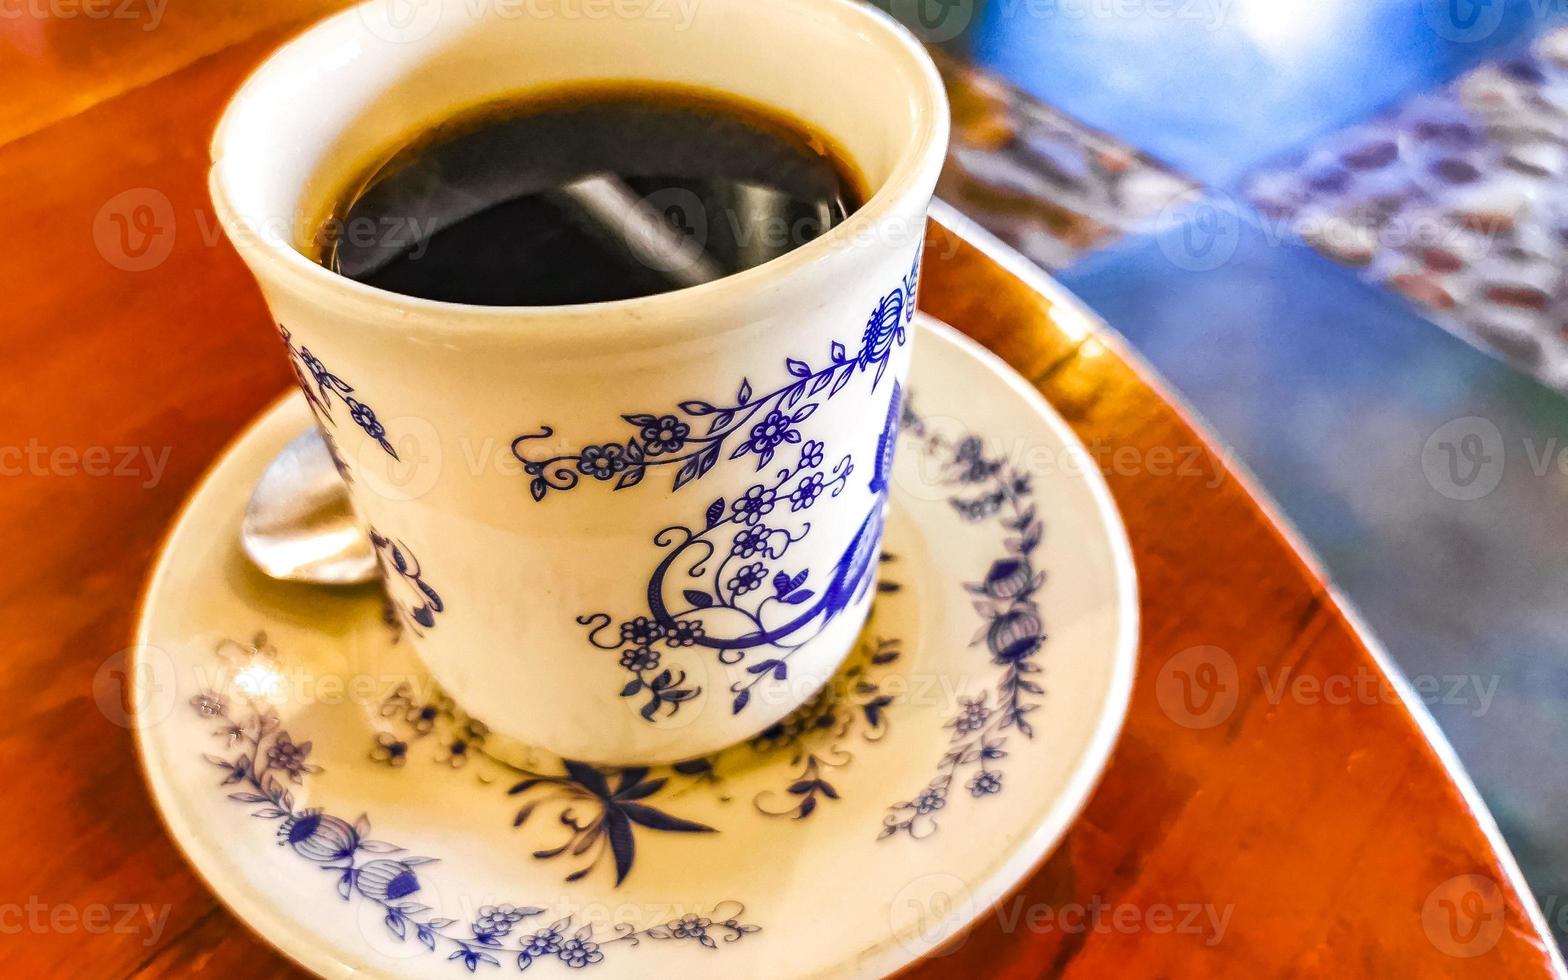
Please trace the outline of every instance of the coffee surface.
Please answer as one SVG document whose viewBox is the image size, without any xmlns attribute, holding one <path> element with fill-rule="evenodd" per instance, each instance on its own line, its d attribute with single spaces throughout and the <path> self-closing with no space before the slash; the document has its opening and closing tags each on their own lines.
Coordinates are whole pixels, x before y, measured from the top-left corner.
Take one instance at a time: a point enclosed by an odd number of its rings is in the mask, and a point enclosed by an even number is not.
<svg viewBox="0 0 1568 980">
<path fill-rule="evenodd" d="M 473 111 L 419 136 L 344 195 L 319 236 L 321 262 L 349 278 L 401 294 L 456 303 L 515 306 L 577 304 L 642 297 L 706 282 L 763 264 L 823 234 L 855 211 L 864 201 L 859 175 L 829 141 L 779 113 L 723 96 L 658 86 L 602 86 L 555 92 Z"/>
</svg>

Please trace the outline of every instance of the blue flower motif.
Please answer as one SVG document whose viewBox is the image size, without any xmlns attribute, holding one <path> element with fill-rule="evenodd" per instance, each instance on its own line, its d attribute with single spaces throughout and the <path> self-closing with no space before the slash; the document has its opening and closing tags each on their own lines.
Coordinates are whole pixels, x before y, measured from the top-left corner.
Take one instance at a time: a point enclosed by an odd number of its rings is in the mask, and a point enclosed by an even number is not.
<svg viewBox="0 0 1568 980">
<path fill-rule="evenodd" d="M 676 622 L 668 632 L 666 642 L 670 647 L 675 648 L 695 645 L 697 641 L 704 636 L 704 630 L 700 620 L 682 620 Z"/>
<path fill-rule="evenodd" d="M 358 834 L 346 821 L 317 809 L 307 809 L 286 818 L 280 826 L 277 835 L 280 845 L 288 845 L 304 858 L 323 863 L 344 860 L 353 854 L 359 842 Z"/>
<path fill-rule="evenodd" d="M 823 491 L 825 483 L 825 477 L 819 472 L 814 472 L 803 478 L 790 494 L 791 510 L 795 512 L 807 509 L 814 503 Z"/>
<path fill-rule="evenodd" d="M 525 914 L 510 903 L 498 906 L 484 906 L 479 909 L 479 914 L 472 926 L 472 930 L 477 940 L 483 943 L 492 944 L 497 940 L 508 935 L 514 924 L 525 918 Z"/>
<path fill-rule="evenodd" d="M 893 346 L 904 342 L 904 309 L 906 301 L 904 293 L 896 290 L 883 297 L 868 319 L 863 335 L 862 347 L 857 359 L 863 368 L 886 361 Z"/>
<path fill-rule="evenodd" d="M 329 386 L 331 375 L 329 371 L 321 360 L 310 352 L 309 348 L 301 348 L 299 354 L 300 360 L 315 381 L 325 389 Z"/>
<path fill-rule="evenodd" d="M 768 545 L 769 537 L 774 533 L 772 529 L 760 524 L 745 529 L 738 533 L 732 543 L 731 553 L 742 559 L 748 559 L 759 553 L 768 553 Z"/>
<path fill-rule="evenodd" d="M 766 577 L 766 569 L 761 562 L 749 564 L 743 567 L 728 581 L 727 585 L 731 592 L 737 596 L 746 594 L 760 587 Z"/>
<path fill-rule="evenodd" d="M 811 440 L 804 443 L 801 450 L 800 469 L 811 469 L 821 466 L 824 458 L 824 444 L 817 440 Z"/>
<path fill-rule="evenodd" d="M 993 563 L 980 587 L 984 594 L 991 598 L 1004 600 L 1015 598 L 1031 590 L 1035 584 L 1033 571 L 1027 559 L 1009 557 L 997 560 Z"/>
<path fill-rule="evenodd" d="M 623 446 L 613 443 L 600 446 L 587 446 L 582 452 L 577 462 L 577 467 L 580 472 L 599 480 L 608 480 L 626 469 L 628 463 Z"/>
<path fill-rule="evenodd" d="M 963 709 L 961 713 L 955 720 L 953 724 L 959 733 L 967 734 L 981 729 L 990 718 L 990 711 L 981 699 L 964 699 L 962 703 Z"/>
<path fill-rule="evenodd" d="M 294 743 L 286 732 L 282 732 L 267 751 L 267 762 L 270 767 L 287 773 L 291 781 L 299 782 L 302 774 L 317 771 L 317 767 L 309 765 L 305 762 L 313 745 L 309 740 L 301 744 Z"/>
<path fill-rule="evenodd" d="M 649 671 L 658 668 L 660 661 L 660 654 L 645 646 L 629 648 L 623 652 L 620 661 L 622 667 L 633 672 Z"/>
<path fill-rule="evenodd" d="M 622 642 L 641 647 L 648 647 L 665 635 L 665 627 L 654 619 L 643 615 L 621 624 L 620 631 Z"/>
<path fill-rule="evenodd" d="M 687 914 L 676 920 L 669 923 L 668 927 L 674 937 L 685 939 L 701 939 L 712 924 L 710 919 L 694 914 Z"/>
<path fill-rule="evenodd" d="M 780 444 L 786 441 L 795 442 L 800 440 L 800 434 L 792 428 L 793 419 L 781 411 L 773 410 L 751 427 L 747 448 L 753 453 L 760 455 L 769 454 Z"/>
<path fill-rule="evenodd" d="M 921 815 L 927 815 L 941 809 L 945 806 L 945 795 L 942 790 L 934 787 L 925 790 L 918 795 L 913 802 L 914 809 Z"/>
<path fill-rule="evenodd" d="M 573 938 L 563 944 L 558 954 L 558 958 L 567 964 L 570 968 L 579 969 L 600 962 L 603 958 L 603 953 L 599 951 L 599 946 L 590 940 Z"/>
<path fill-rule="evenodd" d="M 402 861 L 387 859 L 377 859 L 367 863 L 358 869 L 354 879 L 355 885 L 362 894 L 371 899 L 383 902 L 400 900 L 419 891 L 421 886 L 412 866 Z"/>
<path fill-rule="evenodd" d="M 571 831 L 558 847 L 534 852 L 535 858 L 546 859 L 565 854 L 573 856 L 591 855 L 587 864 L 567 877 L 567 882 L 581 879 L 605 857 L 613 858 L 617 887 L 631 871 L 637 850 L 633 826 L 675 833 L 712 833 L 714 828 L 674 816 L 643 802 L 667 784 L 668 776 L 650 777 L 647 767 L 625 768 L 612 775 L 585 763 L 564 759 L 565 776 L 531 775 L 509 789 L 509 795 L 527 794 L 513 825 L 521 826 L 542 804 L 553 800 L 563 805 L 560 823 Z M 534 935 L 540 944 L 523 947 L 527 955 L 542 955 L 560 950 L 561 930 L 567 927 L 565 919 Z"/>
<path fill-rule="evenodd" d="M 372 760 L 383 763 L 392 768 L 399 768 L 406 764 L 408 756 L 408 744 L 391 733 L 382 732 L 377 734 L 374 747 L 370 753 Z"/>
<path fill-rule="evenodd" d="M 985 771 L 976 775 L 966 784 L 973 797 L 979 798 L 1000 792 L 1002 785 L 1002 776 L 1000 772 L 994 771 Z"/>
<path fill-rule="evenodd" d="M 523 941 L 521 952 L 530 957 L 540 957 L 558 954 L 562 949 L 562 934 L 554 928 L 545 928 L 537 931 Z"/>
<path fill-rule="evenodd" d="M 954 462 L 959 469 L 958 478 L 960 482 L 972 484 L 984 482 L 992 477 L 1000 468 L 1000 462 L 985 459 L 982 440 L 974 436 L 968 436 L 961 441 L 954 453 Z"/>
<path fill-rule="evenodd" d="M 383 440 L 385 433 L 385 429 L 370 406 L 356 400 L 350 400 L 350 412 L 352 420 L 370 437 L 379 441 Z"/>
<path fill-rule="evenodd" d="M 683 447 L 691 430 L 689 425 L 673 415 L 666 415 L 658 418 L 653 422 L 642 427 L 640 432 L 647 456 L 657 456 L 679 452 Z"/>
<path fill-rule="evenodd" d="M 748 488 L 743 495 L 737 498 L 732 505 L 733 512 L 748 525 L 755 525 L 775 508 L 777 495 L 774 489 L 756 483 Z"/>
<path fill-rule="evenodd" d="M 190 704 L 197 709 L 203 717 L 210 718 L 221 716 L 226 710 L 227 706 L 222 696 L 208 692 L 204 692 L 195 696 L 190 700 Z"/>
<path fill-rule="evenodd" d="M 995 619 L 987 630 L 987 643 L 996 664 L 1003 665 L 1015 664 L 1026 659 L 1037 651 L 1044 641 L 1044 629 L 1039 618 L 1032 609 L 1025 607 L 1013 610 Z"/>
</svg>

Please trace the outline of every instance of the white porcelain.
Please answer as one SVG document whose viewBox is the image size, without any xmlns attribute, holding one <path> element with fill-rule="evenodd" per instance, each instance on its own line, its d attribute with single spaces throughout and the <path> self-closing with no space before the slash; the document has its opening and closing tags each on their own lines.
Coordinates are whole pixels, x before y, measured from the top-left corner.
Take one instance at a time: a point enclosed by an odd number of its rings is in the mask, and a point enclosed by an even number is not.
<svg viewBox="0 0 1568 980">
<path fill-rule="evenodd" d="M 413 643 L 443 685 L 502 731 L 573 757 L 609 763 L 668 761 L 714 751 L 779 720 L 823 684 L 847 653 L 867 611 L 885 502 L 886 453 L 907 362 L 922 228 L 948 135 L 941 81 L 918 43 L 880 11 L 844 0 L 704 0 L 696 5 L 616 5 L 604 16 L 570 16 L 535 6 L 434 1 L 418 5 L 373 3 L 338 14 L 289 43 L 244 83 L 214 137 L 211 188 L 224 227 L 261 284 L 303 388 L 350 481 L 356 511 L 377 546 Z M 434 122 L 485 100 L 566 80 L 647 79 L 721 89 L 785 110 L 839 141 L 876 191 L 846 223 L 781 259 L 715 282 L 637 301 L 527 309 L 462 306 L 400 297 L 332 275 L 296 250 L 334 194 L 379 154 Z M 761 551 L 767 579 L 735 578 L 751 561 L 723 562 L 737 535 L 759 520 L 772 531 Z M 621 659 L 644 664 L 632 686 Z"/>
<path fill-rule="evenodd" d="M 469 964 L 481 975 L 565 976 L 572 965 L 605 977 L 764 977 L 884 975 L 943 944 L 1010 891 L 1059 841 L 1102 771 L 1127 707 L 1137 644 L 1135 581 L 1126 537 L 1094 461 L 1034 391 L 996 359 L 946 328 L 921 321 L 876 610 L 852 658 L 824 695 L 779 728 L 713 758 L 669 768 L 605 771 L 501 743 L 471 726 L 462 703 L 443 700 L 374 589 L 333 593 L 270 580 L 245 562 L 235 542 L 247 492 L 270 458 L 310 420 L 297 395 L 274 408 L 233 446 L 189 501 L 160 558 L 141 613 L 133 671 L 138 743 L 154 796 L 175 838 L 218 895 L 252 928 L 301 964 L 327 977 L 466 977 Z M 569 640 L 561 659 L 585 655 Z"/>
</svg>

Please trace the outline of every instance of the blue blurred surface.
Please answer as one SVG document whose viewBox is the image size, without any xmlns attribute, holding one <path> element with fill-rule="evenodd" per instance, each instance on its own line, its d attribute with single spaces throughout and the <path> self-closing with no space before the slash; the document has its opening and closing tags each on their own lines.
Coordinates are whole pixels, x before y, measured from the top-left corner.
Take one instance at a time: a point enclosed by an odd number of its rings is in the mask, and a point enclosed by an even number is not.
<svg viewBox="0 0 1568 980">
<path fill-rule="evenodd" d="M 1230 187 L 1240 174 L 1281 151 L 1365 117 L 1410 92 L 1431 87 L 1542 25 L 1536 10 L 1552 11 L 1551 0 L 1034 0 L 987 0 L 977 9 L 967 38 L 971 60 L 1009 79 L 1038 98 L 1161 159 L 1188 175 L 1213 186 Z"/>
<path fill-rule="evenodd" d="M 1255 472 L 1407 674 L 1437 685 L 1430 707 L 1494 810 L 1539 896 L 1568 894 L 1568 841 L 1560 834 L 1558 816 L 1568 808 L 1568 783 L 1558 750 L 1568 737 L 1568 659 L 1562 656 L 1568 625 L 1568 475 L 1556 461 L 1568 448 L 1568 401 L 1439 330 L 1393 297 L 1354 279 L 1304 246 L 1276 240 L 1243 220 L 1228 262 L 1209 272 L 1181 268 L 1183 252 L 1164 235 L 1134 237 L 1058 276 L 1130 339 L 1193 404 L 1232 453 Z M 1456 488 L 1422 451 L 1443 425 L 1469 418 L 1456 433 L 1490 422 L 1502 439 L 1501 482 L 1480 500 L 1453 499 Z"/>
</svg>

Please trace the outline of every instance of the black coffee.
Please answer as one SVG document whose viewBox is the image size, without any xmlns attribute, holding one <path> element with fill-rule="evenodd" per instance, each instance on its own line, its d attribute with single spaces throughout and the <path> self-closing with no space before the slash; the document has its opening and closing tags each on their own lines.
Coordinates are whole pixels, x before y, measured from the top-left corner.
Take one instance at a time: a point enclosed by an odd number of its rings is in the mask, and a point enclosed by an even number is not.
<svg viewBox="0 0 1568 980">
<path fill-rule="evenodd" d="M 859 176 L 826 139 L 767 109 L 718 95 L 658 86 L 595 86 L 475 110 L 424 135 L 377 168 L 335 210 L 319 241 L 322 264 L 352 279 L 402 294 L 457 303 L 517 306 L 575 304 L 640 297 L 694 285 L 763 264 L 819 236 L 857 210 L 864 199 Z"/>
</svg>

